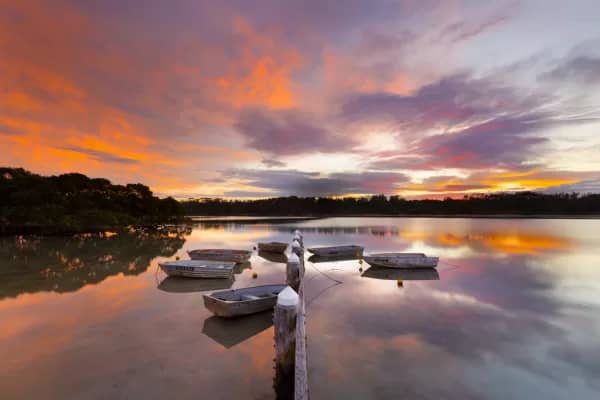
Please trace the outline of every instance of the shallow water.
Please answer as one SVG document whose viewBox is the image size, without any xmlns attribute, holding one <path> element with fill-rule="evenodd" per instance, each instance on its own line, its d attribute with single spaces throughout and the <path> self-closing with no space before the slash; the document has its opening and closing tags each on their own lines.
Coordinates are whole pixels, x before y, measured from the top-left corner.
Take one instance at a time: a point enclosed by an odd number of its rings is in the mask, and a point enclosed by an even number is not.
<svg viewBox="0 0 600 400">
<path fill-rule="evenodd" d="M 258 241 L 289 240 L 294 229 L 302 229 L 306 245 L 361 244 L 369 251 L 421 251 L 441 257 L 438 273 L 396 275 L 371 269 L 357 260 L 307 264 L 306 287 L 309 379 L 312 399 L 344 398 L 369 399 L 595 399 L 600 386 L 600 220 L 525 220 L 386 218 L 337 218 L 320 220 L 246 224 L 213 222 L 178 232 L 84 235 L 73 238 L 0 238 L 0 399 L 203 398 L 273 398 L 273 331 L 269 312 L 238 321 L 220 321 L 203 308 L 201 292 L 282 282 L 286 265 L 253 255 L 250 267 L 240 268 L 233 282 L 197 281 L 165 279 L 156 269 L 158 261 L 185 256 L 185 250 L 203 247 L 252 248 Z"/>
</svg>

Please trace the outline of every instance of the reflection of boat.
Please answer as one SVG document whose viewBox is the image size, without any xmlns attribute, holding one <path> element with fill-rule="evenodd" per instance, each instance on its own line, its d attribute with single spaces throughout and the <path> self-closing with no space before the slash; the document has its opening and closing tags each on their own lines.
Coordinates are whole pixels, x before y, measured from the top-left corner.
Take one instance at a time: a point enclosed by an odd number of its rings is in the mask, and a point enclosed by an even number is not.
<svg viewBox="0 0 600 400">
<path fill-rule="evenodd" d="M 407 269 L 393 269 L 382 267 L 370 267 L 362 273 L 362 277 L 385 280 L 439 280 L 439 274 L 437 270 L 433 268 Z"/>
<path fill-rule="evenodd" d="M 372 266 L 375 266 L 391 268 L 436 268 L 439 260 L 439 257 L 428 257 L 421 253 L 380 253 L 378 254 L 374 254 L 366 255 L 363 257 L 366 262 Z"/>
<path fill-rule="evenodd" d="M 287 257 L 285 254 L 268 252 L 259 250 L 258 255 L 263 258 L 269 261 L 277 263 L 287 263 Z"/>
<path fill-rule="evenodd" d="M 247 261 L 250 257 L 253 252 L 246 250 L 218 249 L 198 249 L 194 250 L 188 251 L 188 254 L 192 260 L 206 260 L 223 261 L 242 262 Z"/>
<path fill-rule="evenodd" d="M 270 311 L 263 312 L 238 318 L 222 318 L 215 316 L 208 318 L 204 321 L 202 332 L 226 348 L 230 348 L 248 339 L 269 328 L 273 323 L 273 317 Z"/>
<path fill-rule="evenodd" d="M 284 289 L 287 285 L 266 285 L 216 292 L 209 295 L 203 295 L 205 307 L 218 316 L 225 317 L 232 317 L 256 313 L 270 309 L 275 306 L 279 292 Z"/>
<path fill-rule="evenodd" d="M 236 263 L 233 269 L 234 273 L 234 274 L 238 274 L 242 273 L 245 269 L 251 269 L 251 263 L 248 261 L 247 261 L 240 263 Z"/>
<path fill-rule="evenodd" d="M 258 243 L 258 247 L 259 251 L 263 251 L 277 253 L 282 253 L 286 250 L 287 246 L 287 243 L 279 242 L 268 242 L 266 243 Z"/>
<path fill-rule="evenodd" d="M 308 262 L 309 261 L 313 263 L 330 262 L 337 261 L 347 261 L 361 259 L 361 256 L 356 254 L 341 254 L 343 255 L 327 256 L 323 256 L 313 255 L 308 258 Z"/>
<path fill-rule="evenodd" d="M 348 255 L 353 255 L 358 257 L 362 256 L 364 248 L 362 246 L 354 245 L 345 245 L 341 246 L 337 246 L 319 247 L 308 248 L 307 250 L 312 253 L 318 256 L 327 256 L 325 257 Z"/>
<path fill-rule="evenodd" d="M 233 285 L 234 279 L 187 279 L 175 276 L 168 276 L 158 285 L 158 289 L 166 292 L 175 293 L 186 293 L 206 291 L 223 290 L 230 288 Z"/>
<path fill-rule="evenodd" d="M 233 273 L 234 263 L 229 263 L 223 262 L 217 263 L 198 260 L 178 260 L 159 263 L 160 268 L 169 276 L 179 276 L 193 278 L 219 278 L 228 279 L 232 278 Z"/>
</svg>

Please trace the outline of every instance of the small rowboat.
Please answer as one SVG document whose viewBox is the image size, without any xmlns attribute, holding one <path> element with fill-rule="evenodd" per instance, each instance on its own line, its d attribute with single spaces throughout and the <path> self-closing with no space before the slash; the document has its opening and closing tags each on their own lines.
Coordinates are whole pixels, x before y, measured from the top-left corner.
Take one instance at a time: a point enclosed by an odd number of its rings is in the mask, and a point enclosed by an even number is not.
<svg viewBox="0 0 600 400">
<path fill-rule="evenodd" d="M 309 248 L 307 250 L 317 256 L 325 257 L 342 256 L 354 256 L 361 257 L 363 253 L 364 248 L 362 246 L 354 245 L 345 245 L 341 246 L 317 247 Z"/>
<path fill-rule="evenodd" d="M 421 253 L 381 253 L 368 255 L 363 257 L 365 261 L 372 266 L 376 266 L 390 268 L 436 268 L 439 260 L 439 257 L 428 257 Z"/>
<path fill-rule="evenodd" d="M 269 252 L 276 253 L 282 253 L 286 250 L 287 246 L 287 243 L 279 242 L 269 242 L 267 243 L 258 243 L 258 247 L 259 251 Z"/>
<path fill-rule="evenodd" d="M 188 254 L 192 260 L 206 260 L 221 261 L 241 263 L 248 260 L 253 252 L 245 250 L 217 249 L 198 249 L 196 250 L 188 251 Z"/>
<path fill-rule="evenodd" d="M 233 317 L 257 313 L 263 311 L 273 308 L 276 304 L 278 294 L 288 285 L 266 285 L 216 292 L 209 295 L 203 295 L 205 307 L 216 315 L 222 317 Z"/>
<path fill-rule="evenodd" d="M 219 263 L 196 260 L 179 260 L 159 263 L 160 268 L 169 276 L 177 276 L 193 278 L 209 278 L 232 279 L 235 263 L 229 262 L 219 262 Z"/>
</svg>

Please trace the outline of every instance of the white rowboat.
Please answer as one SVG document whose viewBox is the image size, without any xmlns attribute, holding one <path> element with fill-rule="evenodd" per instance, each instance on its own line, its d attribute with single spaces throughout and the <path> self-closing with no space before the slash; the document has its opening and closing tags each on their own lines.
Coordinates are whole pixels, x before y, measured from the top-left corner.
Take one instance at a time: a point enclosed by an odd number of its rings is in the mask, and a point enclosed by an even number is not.
<svg viewBox="0 0 600 400">
<path fill-rule="evenodd" d="M 241 263 L 248 260 L 253 252 L 245 250 L 219 249 L 198 249 L 196 250 L 188 251 L 188 254 L 192 260 L 204 260 L 221 261 Z"/>
<path fill-rule="evenodd" d="M 439 257 L 428 257 L 421 253 L 381 253 L 377 254 L 364 255 L 363 260 L 372 266 L 376 266 L 390 268 L 436 268 L 439 260 Z"/>
<path fill-rule="evenodd" d="M 231 279 L 233 275 L 235 263 L 219 262 L 221 263 L 208 262 L 197 260 L 181 260 L 177 261 L 171 261 L 159 263 L 160 268 L 169 276 L 177 276 L 193 278 L 201 278 L 212 279 L 216 278 L 221 279 Z"/>
<path fill-rule="evenodd" d="M 205 307 L 214 314 L 221 317 L 234 317 L 244 315 L 252 314 L 271 309 L 276 305 L 278 293 L 287 287 L 286 285 L 266 285 L 216 292 L 209 295 L 203 295 Z"/>
<path fill-rule="evenodd" d="M 364 249 L 362 246 L 354 245 L 345 245 L 343 246 L 315 247 L 306 249 L 310 252 L 318 256 L 324 257 L 341 256 L 362 256 Z"/>
</svg>

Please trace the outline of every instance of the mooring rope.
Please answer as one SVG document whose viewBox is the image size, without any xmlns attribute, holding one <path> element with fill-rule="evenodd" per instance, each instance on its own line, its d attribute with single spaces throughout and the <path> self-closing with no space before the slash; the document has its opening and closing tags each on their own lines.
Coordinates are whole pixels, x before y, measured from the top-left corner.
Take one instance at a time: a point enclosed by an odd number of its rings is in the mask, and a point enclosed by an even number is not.
<svg viewBox="0 0 600 400">
<path fill-rule="evenodd" d="M 306 303 L 306 307 L 308 307 L 318 298 L 322 295 L 328 290 L 345 282 L 334 278 L 322 271 L 314 265 L 314 262 L 309 264 L 321 275 L 333 282 L 334 283 L 326 287 L 320 291 L 311 299 Z M 311 280 L 319 275 L 315 275 L 306 281 L 305 280 L 305 284 Z M 343 271 L 338 268 L 333 268 L 328 270 L 329 271 L 338 270 Z"/>
<path fill-rule="evenodd" d="M 447 269 L 445 270 L 449 271 L 457 269 L 461 269 L 465 267 L 464 266 L 456 264 L 445 262 L 447 261 L 441 261 L 440 264 L 445 265 L 452 267 L 453 268 Z"/>
<path fill-rule="evenodd" d="M 331 280 L 340 284 L 345 283 L 326 274 L 315 266 L 314 263 L 310 263 L 313 268 L 322 275 Z M 331 269 L 327 271 L 334 270 L 336 269 Z"/>
</svg>

